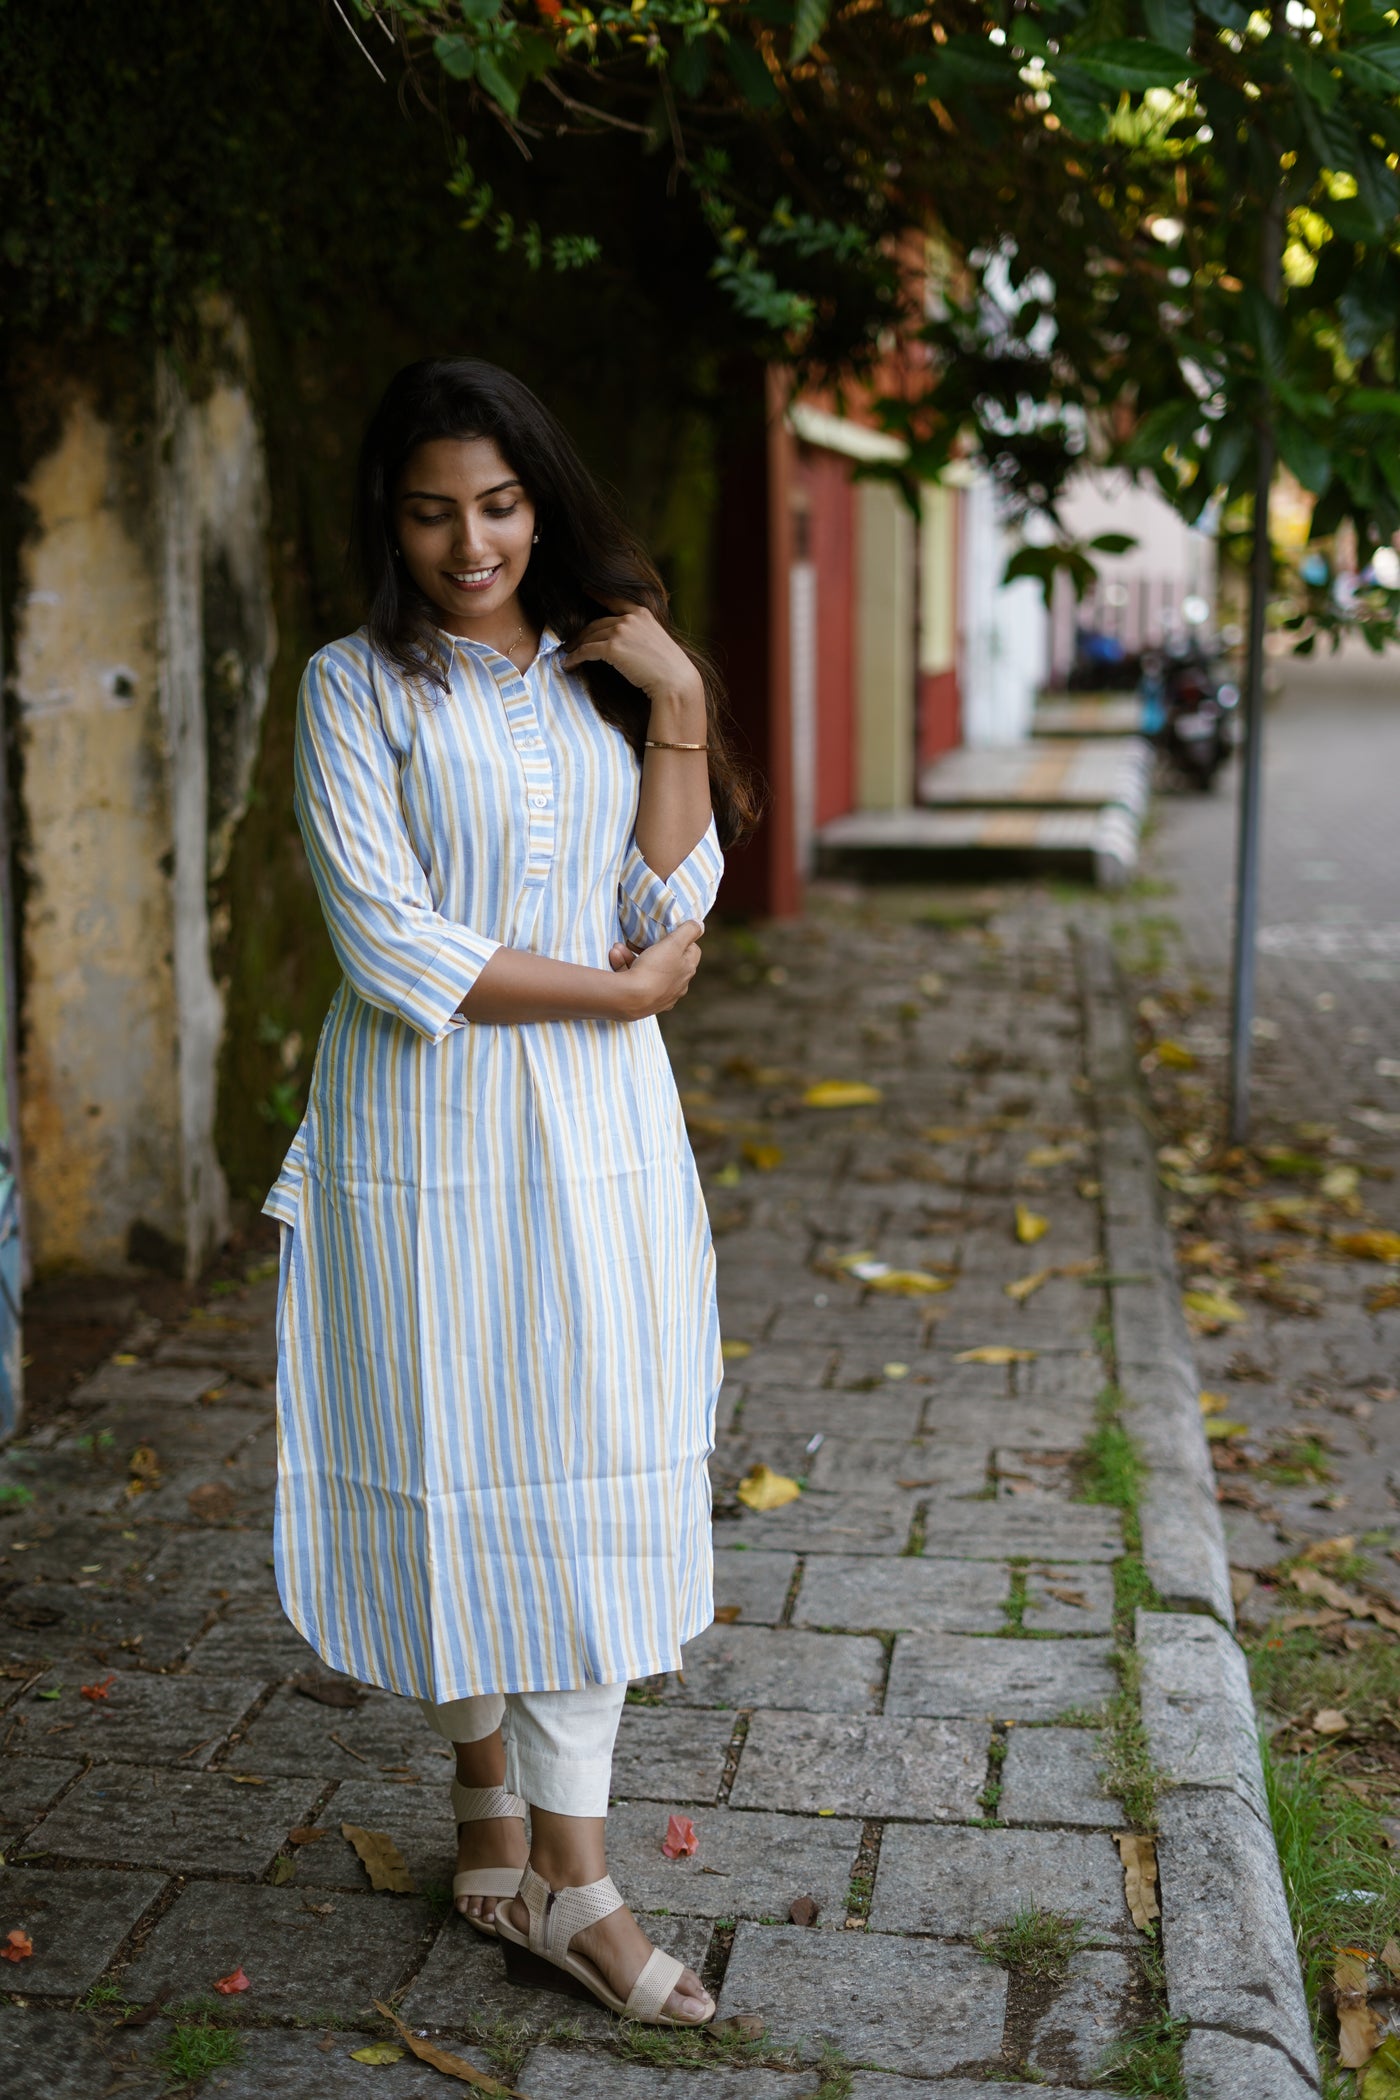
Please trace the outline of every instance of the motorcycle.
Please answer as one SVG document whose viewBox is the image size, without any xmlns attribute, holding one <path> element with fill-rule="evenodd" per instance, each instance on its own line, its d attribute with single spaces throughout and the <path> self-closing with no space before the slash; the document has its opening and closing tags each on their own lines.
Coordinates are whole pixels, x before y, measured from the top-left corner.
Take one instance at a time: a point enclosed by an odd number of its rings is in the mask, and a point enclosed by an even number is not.
<svg viewBox="0 0 1400 2100">
<path fill-rule="evenodd" d="M 1143 702 L 1142 734 L 1150 740 L 1178 777 L 1201 792 L 1208 792 L 1233 749 L 1239 694 L 1236 684 L 1220 676 L 1213 652 L 1203 639 L 1193 636 L 1145 656 L 1140 690 Z"/>
</svg>

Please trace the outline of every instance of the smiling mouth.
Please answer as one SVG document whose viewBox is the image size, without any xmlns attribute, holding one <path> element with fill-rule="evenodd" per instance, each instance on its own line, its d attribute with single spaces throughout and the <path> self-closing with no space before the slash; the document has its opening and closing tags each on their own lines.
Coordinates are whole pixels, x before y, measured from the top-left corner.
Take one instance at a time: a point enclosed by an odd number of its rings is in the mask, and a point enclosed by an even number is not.
<svg viewBox="0 0 1400 2100">
<path fill-rule="evenodd" d="M 503 563 L 489 567 L 457 572 L 444 572 L 447 580 L 455 589 L 466 591 L 481 591 L 488 587 L 502 571 Z"/>
</svg>

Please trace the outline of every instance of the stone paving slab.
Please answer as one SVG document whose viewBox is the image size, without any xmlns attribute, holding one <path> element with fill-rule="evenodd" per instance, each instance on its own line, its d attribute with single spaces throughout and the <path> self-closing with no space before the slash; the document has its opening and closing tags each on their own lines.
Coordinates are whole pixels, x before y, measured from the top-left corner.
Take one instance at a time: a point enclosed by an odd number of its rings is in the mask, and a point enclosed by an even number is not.
<svg viewBox="0 0 1400 2100">
<path fill-rule="evenodd" d="M 1068 1982 L 1036 2025 L 1026 2059 L 1036 2069 L 1069 2070 L 1075 2077 L 1092 2078 L 1101 2071 L 1111 2046 L 1138 2024 L 1132 1992 L 1132 1972 L 1126 1955 L 1115 1951 L 1084 1949 L 1071 1958 Z"/>
<path fill-rule="evenodd" d="M 0 1828 L 7 1840 L 28 1830 L 54 1799 L 84 1768 L 81 1764 L 57 1758 L 12 1756 L 0 1768 L 3 1779 L 0 1789 Z"/>
<path fill-rule="evenodd" d="M 809 1482 L 812 1490 L 845 1492 L 852 1488 L 874 1493 L 916 1489 L 932 1490 L 943 1495 L 980 1494 L 987 1481 L 987 1454 L 984 1448 L 944 1442 L 931 1436 L 908 1442 L 871 1437 L 827 1436 L 811 1463 Z"/>
<path fill-rule="evenodd" d="M 844 1920 L 848 1888 L 861 1838 L 860 1823 L 836 1817 L 803 1817 L 724 1808 L 691 1811 L 700 1846 L 695 1856 L 671 1861 L 660 1852 L 667 1827 L 667 1813 L 661 1805 L 619 1804 L 610 1814 L 608 1844 L 611 1873 L 634 1909 L 711 1918 L 741 1917 L 786 1921 L 790 1904 L 801 1894 L 814 1897 L 822 1909 L 818 1927 L 840 1928 Z"/>
<path fill-rule="evenodd" d="M 419 1894 L 435 1889 L 447 1893 L 455 1866 L 455 1838 L 448 1788 L 380 1779 L 343 1781 L 317 1816 L 297 1819 L 328 1834 L 314 1843 L 288 1849 L 295 1871 L 291 1886 L 308 1890 L 337 1888 L 364 1894 L 371 1890 L 367 1873 L 352 1845 L 341 1834 L 342 1823 L 384 1833 L 396 1842 Z"/>
<path fill-rule="evenodd" d="M 884 1673 L 884 1653 L 877 1639 L 847 1635 L 828 1635 L 736 1625 L 712 1627 L 683 1649 L 683 1677 L 668 1677 L 663 1695 L 668 1703 L 691 1706 L 737 1708 L 761 1706 L 835 1713 L 877 1710 Z"/>
<path fill-rule="evenodd" d="M 760 1387 L 747 1389 L 737 1426 L 740 1434 L 767 1435 L 790 1434 L 806 1438 L 816 1434 L 835 1436 L 856 1432 L 895 1440 L 913 1438 L 920 1430 L 928 1388 L 901 1381 L 871 1392 L 824 1388 L 801 1391 Z"/>
<path fill-rule="evenodd" d="M 196 1599 L 154 1595 L 133 1583 L 107 1588 L 47 1581 L 12 1590 L 0 1606 L 0 1638 L 13 1653 L 50 1662 L 61 1675 L 89 1677 L 110 1668 L 124 1670 L 143 1665 L 160 1670 L 178 1665 L 210 1616 L 210 1607 Z"/>
<path fill-rule="evenodd" d="M 416 1703 L 374 1691 L 358 1708 L 332 1708 L 287 1688 L 276 1693 L 237 1746 L 231 1761 L 241 1769 L 264 1775 L 318 1773 L 325 1777 L 367 1778 L 388 1768 L 408 1771 L 422 1781 L 449 1784 L 451 1776 L 451 1750 L 426 1724 Z"/>
<path fill-rule="evenodd" d="M 1006 1973 L 983 1961 L 973 1950 L 920 1939 L 898 1939 L 873 1933 L 828 1935 L 796 1927 L 772 1928 L 740 1923 L 719 2000 L 719 2018 L 752 2011 L 764 2015 L 772 2041 L 795 2045 L 814 2059 L 825 2045 L 838 2049 L 852 2063 L 930 2076 L 1000 2054 L 1007 1988 Z"/>
<path fill-rule="evenodd" d="M 1066 1643 L 947 1635 L 897 1635 L 885 1703 L 886 1713 L 983 1717 L 1050 1722 L 1073 1710 L 1100 1708 L 1117 1689 L 1109 1641 L 1090 1639 Z"/>
<path fill-rule="evenodd" d="M 751 1719 L 730 1801 L 733 1807 L 779 1809 L 790 1813 L 962 1820 L 978 1815 L 978 1798 L 985 1783 L 990 1732 L 985 1723 L 759 1712 Z"/>
<path fill-rule="evenodd" d="M 597 2056 L 545 2046 L 531 2053 L 517 2079 L 518 2086 L 534 2100 L 598 2100 L 604 2086 L 613 2100 L 811 2100 L 811 2073 L 792 2073 L 751 2068 L 723 2069 L 715 2066 L 699 2072 L 605 2061 Z"/>
<path fill-rule="evenodd" d="M 442 2100 L 454 2091 L 440 2072 L 405 2053 L 402 2061 L 386 2067 L 354 2062 L 352 2052 L 364 2048 L 371 2035 L 353 2030 L 261 2030 L 248 2028 L 240 2034 L 242 2054 L 238 2064 L 212 2072 L 197 2088 L 200 2095 L 219 2100 L 357 2100 L 358 2095 L 370 2100 Z M 488 2051 L 457 2042 L 452 2050 L 485 2074 L 491 2069 Z M 153 2022 L 141 2053 L 151 2056 L 158 2054 L 170 2031 L 164 2022 Z M 118 2100 L 128 2100 L 124 2086 Z"/>
<path fill-rule="evenodd" d="M 266 1682 L 303 1673 L 326 1674 L 326 1666 L 276 1606 L 259 1604 L 231 1608 L 226 1616 L 195 1643 L 186 1661 L 187 1671 L 198 1675 L 260 1677 Z"/>
<path fill-rule="evenodd" d="M 233 1596 L 245 1601 L 259 1595 L 272 1607 L 278 1602 L 270 1530 L 243 1528 L 203 1528 L 169 1532 L 148 1565 L 157 1591 L 166 1586 L 180 1594 L 190 1593 L 213 1606 Z"/>
<path fill-rule="evenodd" d="M 1023 1624 L 1030 1631 L 1076 1634 L 1111 1634 L 1114 1621 L 1114 1583 L 1111 1569 L 1089 1564 L 1033 1567 L 1027 1571 Z"/>
<path fill-rule="evenodd" d="M 1116 1509 L 1044 1503 L 940 1501 L 929 1508 L 925 1550 L 927 1557 L 950 1556 L 996 1560 L 1021 1558 L 1059 1562 L 1110 1562 L 1123 1554 L 1122 1523 Z"/>
<path fill-rule="evenodd" d="M 120 1978 L 134 2002 L 147 2003 L 163 1988 L 177 1998 L 207 1995 L 217 1979 L 242 1966 L 253 1988 L 239 1999 L 240 2014 L 327 2022 L 372 2015 L 373 1999 L 388 1997 L 409 1968 L 431 1916 L 428 1907 L 415 1896 L 337 1894 L 325 1899 L 332 1906 L 327 1914 L 309 1909 L 309 1893 L 295 1888 L 192 1881 L 158 1922 L 138 1956 Z"/>
<path fill-rule="evenodd" d="M 308 1820 L 319 1789 L 318 1780 L 274 1781 L 260 1787 L 242 1786 L 223 1774 L 105 1765 L 93 1768 L 47 1817 L 23 1848 L 25 1854 L 146 1866 L 176 1873 L 229 1874 L 252 1879 L 265 1871 L 289 1829 Z"/>
<path fill-rule="evenodd" d="M 873 1933 L 934 1932 L 965 1937 L 1009 1922 L 1018 1911 L 1032 1907 L 1061 1912 L 1080 1921 L 1091 1933 L 1116 1935 L 1129 1928 L 1121 1866 L 1112 1838 L 1081 1833 L 978 1829 L 892 1824 L 884 1831 L 869 1924 Z"/>
<path fill-rule="evenodd" d="M 750 1544 L 800 1553 L 834 1552 L 843 1554 L 900 1555 L 907 1549 L 914 1518 L 926 1498 L 917 1491 L 903 1492 L 896 1489 L 883 1493 L 804 1493 L 799 1500 L 776 1510 L 726 1521 L 717 1528 L 717 1545 Z"/>
<path fill-rule="evenodd" d="M 723 1778 L 734 1722 L 733 1713 L 698 1710 L 656 1710 L 629 1704 L 623 1711 L 614 1751 L 611 1794 L 615 1800 L 648 1800 L 674 1803 L 713 1803 Z"/>
<path fill-rule="evenodd" d="M 806 1566 L 792 1616 L 797 1627 L 923 1632 L 996 1633 L 1006 1624 L 1003 1607 L 1011 1593 L 1010 1571 L 993 1563 L 903 1557 L 891 1560 L 835 1556 L 813 1556 Z"/>
<path fill-rule="evenodd" d="M 1009 1824 L 1075 1825 L 1098 1828 L 1117 1827 L 1124 1821 L 1122 1805 L 1103 1792 L 1099 1777 L 1102 1767 L 1100 1734 L 1093 1730 L 1050 1727 L 1018 1727 L 1010 1731 L 997 1814 Z"/>
<path fill-rule="evenodd" d="M 714 1593 L 716 1612 L 729 1611 L 737 1606 L 740 1622 L 773 1625 L 781 1617 L 797 1564 L 795 1554 L 736 1549 L 715 1552 Z"/>
<path fill-rule="evenodd" d="M 137 1764 L 179 1764 L 196 1771 L 212 1763 L 235 1726 L 259 1696 L 262 1684 L 248 1679 L 213 1680 L 122 1671 L 102 1701 L 85 1700 L 77 1684 L 63 1684 L 57 1701 L 41 1700 L 36 1692 L 25 1704 L 28 1746 L 47 1752 L 56 1750 L 89 1759 Z M 41 1741 L 33 1740 L 42 1727 Z"/>
<path fill-rule="evenodd" d="M 33 1941 L 34 1955 L 22 1965 L 24 1993 L 36 1995 L 78 1996 L 100 1977 L 129 1933 L 166 1885 L 164 1875 L 95 1868 L 68 1871 L 26 1868 L 0 1871 L 0 1931 L 25 1930 Z"/>
<path fill-rule="evenodd" d="M 462 1919 L 449 1917 L 402 2002 L 401 2016 L 416 2029 L 427 2026 L 455 2035 L 470 2035 L 475 2021 L 489 2026 L 499 2020 L 545 2039 L 563 2023 L 585 2040 L 612 2041 L 618 2022 L 602 2006 L 547 1990 L 513 1985 L 507 1978 L 500 1945 L 474 1931 Z M 654 1916 L 639 1912 L 638 1921 L 653 1940 L 697 1973 L 703 1968 L 712 1930 L 708 1917 Z M 618 2065 L 609 2058 L 602 2070 L 605 2085 Z"/>
<path fill-rule="evenodd" d="M 1007 2087 L 1004 2081 L 988 2082 L 977 2079 L 954 2078 L 933 2084 L 880 2073 L 856 2071 L 850 2087 L 850 2100 L 1007 2100 Z M 1102 2100 L 1103 2089 L 1092 2092 L 1087 2089 L 1037 2083 L 1033 2089 L 1037 2100 Z"/>
<path fill-rule="evenodd" d="M 98 2100 L 109 2093 L 120 2094 L 120 2100 L 157 2100 L 170 2089 L 164 2072 L 139 2068 L 134 2038 L 110 2035 L 104 2023 L 83 2014 L 0 2002 L 0 2091 L 19 2100 Z"/>
</svg>

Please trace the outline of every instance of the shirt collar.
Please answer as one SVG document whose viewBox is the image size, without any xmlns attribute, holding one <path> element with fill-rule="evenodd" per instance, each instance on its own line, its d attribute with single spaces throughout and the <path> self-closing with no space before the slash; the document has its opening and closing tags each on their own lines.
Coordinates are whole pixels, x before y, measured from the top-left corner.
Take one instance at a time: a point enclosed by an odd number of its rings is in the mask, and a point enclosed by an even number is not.
<svg viewBox="0 0 1400 2100">
<path fill-rule="evenodd" d="M 436 626 L 434 630 L 447 652 L 449 659 L 458 647 L 480 658 L 498 657 L 500 653 L 488 644 L 473 641 L 469 638 L 455 635 Z M 565 645 L 556 632 L 547 625 L 541 631 L 535 663 L 564 649 Z"/>
</svg>

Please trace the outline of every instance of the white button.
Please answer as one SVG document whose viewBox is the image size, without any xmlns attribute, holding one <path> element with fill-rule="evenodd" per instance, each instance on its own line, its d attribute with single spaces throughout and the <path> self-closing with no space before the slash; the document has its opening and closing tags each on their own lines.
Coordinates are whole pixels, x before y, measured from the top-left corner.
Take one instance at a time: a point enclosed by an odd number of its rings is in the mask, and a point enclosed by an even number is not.
<svg viewBox="0 0 1400 2100">
<path fill-rule="evenodd" d="M 533 806 L 538 809 L 548 808 L 549 800 L 548 796 L 536 794 L 530 798 Z"/>
</svg>

